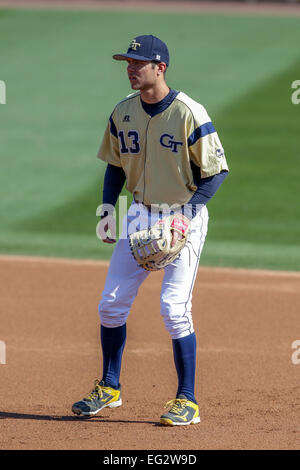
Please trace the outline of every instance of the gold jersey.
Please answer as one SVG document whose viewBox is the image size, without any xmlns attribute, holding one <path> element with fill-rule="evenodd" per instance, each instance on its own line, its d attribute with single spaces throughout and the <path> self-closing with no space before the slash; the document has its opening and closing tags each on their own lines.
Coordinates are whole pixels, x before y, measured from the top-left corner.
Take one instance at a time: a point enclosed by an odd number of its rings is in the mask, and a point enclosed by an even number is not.
<svg viewBox="0 0 300 470">
<path fill-rule="evenodd" d="M 197 187 L 194 182 L 191 161 L 198 167 L 201 178 L 207 178 L 228 169 L 224 151 L 217 133 L 205 108 L 182 92 L 179 92 L 173 101 L 164 111 L 152 117 L 143 109 L 139 92 L 130 95 L 117 104 L 109 120 L 98 155 L 100 159 L 110 164 L 123 168 L 126 176 L 126 186 L 129 192 L 133 194 L 135 200 L 147 205 L 154 204 L 182 205 L 188 203 Z"/>
</svg>

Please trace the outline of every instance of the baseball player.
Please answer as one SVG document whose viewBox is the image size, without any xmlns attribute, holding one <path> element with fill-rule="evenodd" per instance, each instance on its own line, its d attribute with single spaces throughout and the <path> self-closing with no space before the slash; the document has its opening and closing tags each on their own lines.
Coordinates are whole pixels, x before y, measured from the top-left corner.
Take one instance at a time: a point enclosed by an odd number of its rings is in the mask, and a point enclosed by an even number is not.
<svg viewBox="0 0 300 470">
<path fill-rule="evenodd" d="M 150 273 L 137 264 L 131 253 L 128 238 L 130 234 L 144 224 L 153 224 L 170 210 L 178 214 L 183 214 L 189 219 L 189 233 L 187 243 L 175 260 L 165 267 L 160 299 L 160 311 L 172 343 L 174 362 L 178 378 L 178 387 L 160 420 L 161 425 L 186 425 L 200 423 L 199 407 L 195 395 L 196 341 L 192 317 L 192 292 L 207 231 L 208 219 L 207 203 L 216 192 L 229 172 L 226 158 L 218 135 L 205 108 L 184 93 L 170 88 L 166 82 L 166 71 L 169 64 L 169 53 L 166 44 L 157 37 L 150 35 L 141 35 L 132 40 L 126 53 L 113 55 L 114 60 L 126 61 L 129 81 L 134 92 L 116 105 L 109 119 L 98 155 L 107 165 L 104 181 L 103 204 L 114 208 L 124 183 L 134 198 L 123 223 L 123 231 L 114 249 L 99 306 L 103 363 L 102 380 L 96 381 L 90 394 L 73 405 L 72 410 L 76 415 L 93 416 L 105 407 L 119 407 L 122 403 L 120 377 L 122 356 L 126 340 L 126 322 L 133 302 L 140 286 Z M 104 229 L 101 237 L 104 243 L 115 243 L 116 239 L 109 232 L 110 210 L 103 214 Z M 183 235 L 175 229 L 172 233 L 172 244 Z"/>
</svg>

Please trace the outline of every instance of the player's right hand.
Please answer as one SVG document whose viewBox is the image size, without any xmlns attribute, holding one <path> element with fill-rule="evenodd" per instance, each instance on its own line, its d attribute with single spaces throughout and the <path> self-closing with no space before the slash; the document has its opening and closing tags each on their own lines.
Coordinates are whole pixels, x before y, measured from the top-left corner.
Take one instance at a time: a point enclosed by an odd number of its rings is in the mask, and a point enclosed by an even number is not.
<svg viewBox="0 0 300 470">
<path fill-rule="evenodd" d="M 109 224 L 107 223 L 104 227 L 105 235 L 106 233 L 106 238 L 102 238 L 102 240 L 104 243 L 108 243 L 111 244 L 116 243 L 116 239 L 112 238 L 110 238 L 107 234 L 107 233 L 109 229 Z"/>
<path fill-rule="evenodd" d="M 116 243 L 116 239 L 115 236 L 116 232 L 115 225 L 115 220 L 113 216 L 106 216 L 102 218 L 101 219 L 99 223 L 98 223 L 96 231 L 97 237 L 105 243 L 107 243 L 111 244 Z"/>
</svg>

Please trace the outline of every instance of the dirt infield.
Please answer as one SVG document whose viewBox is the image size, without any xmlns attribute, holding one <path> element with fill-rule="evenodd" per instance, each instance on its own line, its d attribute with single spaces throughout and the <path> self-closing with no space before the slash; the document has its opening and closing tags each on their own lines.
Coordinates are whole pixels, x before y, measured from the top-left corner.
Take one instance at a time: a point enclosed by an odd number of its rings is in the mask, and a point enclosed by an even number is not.
<svg viewBox="0 0 300 470">
<path fill-rule="evenodd" d="M 90 390 L 102 367 L 99 343 L 99 322 L 97 308 L 107 269 L 107 263 L 30 258 L 0 257 L 0 290 L 1 300 L 0 323 L 0 340 L 6 344 L 6 364 L 0 364 L 0 449 L 157 449 L 296 449 L 300 447 L 299 424 L 300 413 L 299 392 L 300 365 L 292 362 L 292 342 L 300 339 L 299 322 L 300 298 L 300 273 L 290 273 L 200 268 L 194 291 L 193 312 L 198 348 L 196 392 L 200 406 L 201 424 L 184 428 L 167 428 L 157 424 L 166 401 L 173 398 L 176 390 L 176 380 L 170 340 L 159 314 L 159 297 L 161 273 L 152 273 L 142 286 L 128 321 L 128 335 L 121 376 L 123 391 L 123 406 L 114 410 L 106 409 L 94 418 L 82 420 L 72 416 L 70 409 L 72 404 Z"/>
</svg>

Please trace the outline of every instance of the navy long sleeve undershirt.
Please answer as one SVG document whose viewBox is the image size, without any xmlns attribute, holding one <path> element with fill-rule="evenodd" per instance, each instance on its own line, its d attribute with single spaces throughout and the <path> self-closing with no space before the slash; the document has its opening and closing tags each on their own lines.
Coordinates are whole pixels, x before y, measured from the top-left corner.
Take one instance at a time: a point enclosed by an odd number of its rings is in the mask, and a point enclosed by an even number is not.
<svg viewBox="0 0 300 470">
<path fill-rule="evenodd" d="M 122 189 L 125 182 L 126 178 L 123 168 L 115 166 L 108 164 L 107 167 L 104 178 L 103 195 L 103 204 L 109 204 L 115 206 Z"/>
<path fill-rule="evenodd" d="M 184 207 L 184 212 L 187 217 L 193 218 L 203 205 L 206 205 L 207 203 L 216 192 L 228 174 L 227 170 L 220 173 L 207 178 L 200 179 L 198 183 L 197 188 L 192 197 Z M 115 206 L 126 179 L 124 171 L 121 167 L 118 167 L 108 164 L 105 174 L 103 192 L 103 204 L 108 204 Z"/>
</svg>

